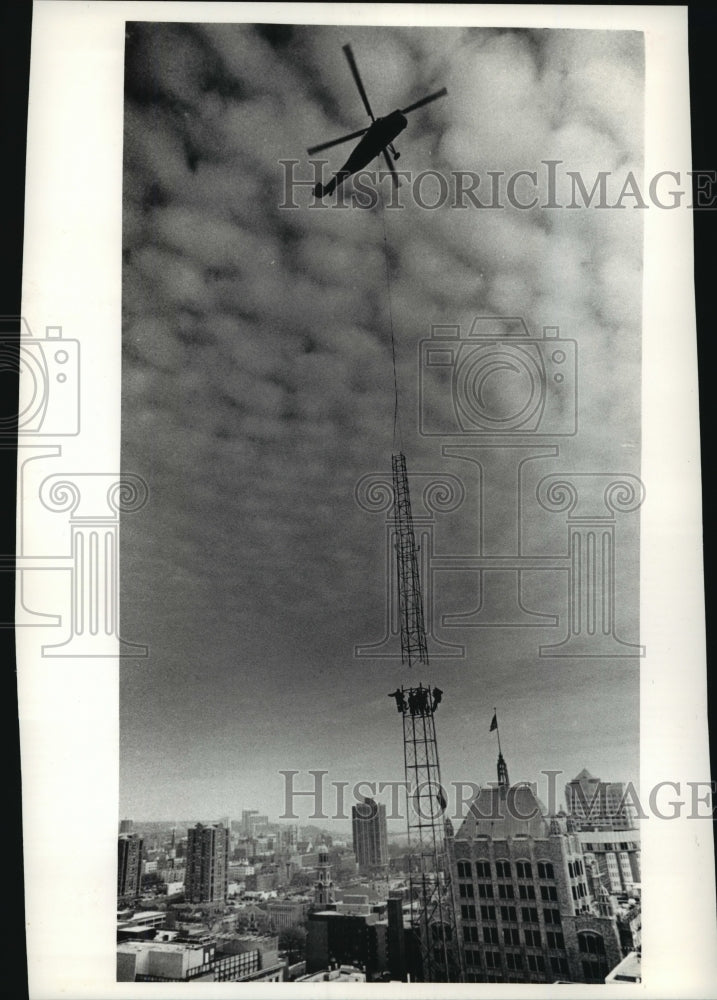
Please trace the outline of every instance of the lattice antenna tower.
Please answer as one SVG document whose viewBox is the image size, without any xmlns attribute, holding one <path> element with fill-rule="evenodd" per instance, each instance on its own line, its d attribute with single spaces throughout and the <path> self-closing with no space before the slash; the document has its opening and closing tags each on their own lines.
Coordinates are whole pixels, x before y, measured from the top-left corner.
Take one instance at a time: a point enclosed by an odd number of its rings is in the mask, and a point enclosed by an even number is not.
<svg viewBox="0 0 717 1000">
<path fill-rule="evenodd" d="M 413 526 L 406 460 L 403 452 L 392 455 L 392 466 L 394 497 L 395 545 L 397 557 L 397 571 L 402 662 L 412 666 L 417 662 L 428 664 L 428 658 L 416 540 Z"/>
<path fill-rule="evenodd" d="M 439 688 L 420 685 L 416 687 L 398 689 L 393 694 L 398 710 L 402 714 L 405 774 L 407 793 L 407 825 L 410 865 L 409 879 L 411 904 L 411 922 L 421 957 L 422 977 L 425 982 L 462 982 L 462 946 L 458 938 L 455 902 L 452 884 L 446 831 L 453 832 L 449 820 L 443 821 L 447 803 L 442 787 L 434 718 L 434 713 L 444 694 Z"/>
</svg>

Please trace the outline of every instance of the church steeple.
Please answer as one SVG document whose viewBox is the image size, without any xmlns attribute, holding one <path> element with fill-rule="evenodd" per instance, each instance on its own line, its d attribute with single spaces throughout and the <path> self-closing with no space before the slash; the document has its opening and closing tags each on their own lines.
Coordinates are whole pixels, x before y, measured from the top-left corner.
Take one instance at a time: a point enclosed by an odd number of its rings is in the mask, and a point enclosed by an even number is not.
<svg viewBox="0 0 717 1000">
<path fill-rule="evenodd" d="M 319 908 L 323 908 L 333 905 L 335 901 L 334 894 L 334 884 L 330 876 L 330 867 L 328 857 L 328 851 L 325 845 L 321 844 L 318 850 L 317 880 L 314 886 L 314 897 L 315 905 Z"/>
<path fill-rule="evenodd" d="M 497 774 L 499 787 L 507 789 L 510 785 L 507 765 L 501 751 L 499 751 L 497 762 Z"/>
<path fill-rule="evenodd" d="M 502 754 L 497 717 L 497 711 L 494 707 L 494 715 L 491 723 L 490 732 L 495 730 L 497 735 L 498 745 L 497 774 L 499 788 L 507 790 L 510 784 L 507 765 Z"/>
</svg>

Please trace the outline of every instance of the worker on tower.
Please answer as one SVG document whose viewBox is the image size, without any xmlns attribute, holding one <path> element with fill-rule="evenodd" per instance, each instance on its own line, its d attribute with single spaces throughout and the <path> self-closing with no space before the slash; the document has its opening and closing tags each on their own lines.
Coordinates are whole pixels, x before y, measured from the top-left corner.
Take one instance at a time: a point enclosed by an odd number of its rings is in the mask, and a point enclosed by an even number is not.
<svg viewBox="0 0 717 1000">
<path fill-rule="evenodd" d="M 438 705 L 442 700 L 443 693 L 441 689 L 434 687 L 433 690 L 433 695 L 432 712 L 436 712 L 435 711 Z"/>
<path fill-rule="evenodd" d="M 405 713 L 406 707 L 403 691 L 399 688 L 398 688 L 387 696 L 394 698 L 396 703 L 397 711 L 402 714 Z"/>
<path fill-rule="evenodd" d="M 428 688 L 424 688 L 420 683 L 416 695 L 416 706 L 418 715 L 425 715 L 428 708 Z"/>
</svg>

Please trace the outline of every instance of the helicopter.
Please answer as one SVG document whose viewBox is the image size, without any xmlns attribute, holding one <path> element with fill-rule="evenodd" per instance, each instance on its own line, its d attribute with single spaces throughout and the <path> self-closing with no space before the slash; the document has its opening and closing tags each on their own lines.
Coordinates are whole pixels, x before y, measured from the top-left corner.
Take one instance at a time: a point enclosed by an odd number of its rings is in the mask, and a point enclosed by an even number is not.
<svg viewBox="0 0 717 1000">
<path fill-rule="evenodd" d="M 351 47 L 348 43 L 342 47 L 367 113 L 371 120 L 370 126 L 333 140 L 308 148 L 307 153 L 311 156 L 316 153 L 359 137 L 363 137 L 354 149 L 342 168 L 334 174 L 326 185 L 318 182 L 314 189 L 314 197 L 323 197 L 330 194 L 349 177 L 365 167 L 380 154 L 384 156 L 395 187 L 399 186 L 400 181 L 393 162 L 401 157 L 392 142 L 408 125 L 407 114 L 437 99 L 447 95 L 447 89 L 444 88 L 421 99 L 403 109 L 398 109 L 383 117 L 376 118 L 373 113 L 355 61 Z"/>
</svg>

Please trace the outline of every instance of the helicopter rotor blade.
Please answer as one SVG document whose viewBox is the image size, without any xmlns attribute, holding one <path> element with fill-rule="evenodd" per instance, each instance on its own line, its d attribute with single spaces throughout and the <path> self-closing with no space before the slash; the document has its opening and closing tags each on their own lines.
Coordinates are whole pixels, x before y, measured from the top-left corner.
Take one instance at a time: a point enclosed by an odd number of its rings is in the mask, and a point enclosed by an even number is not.
<svg viewBox="0 0 717 1000">
<path fill-rule="evenodd" d="M 430 95 L 401 110 L 402 115 L 415 110 L 435 100 L 447 95 L 447 88 L 443 87 L 441 90 Z"/>
<path fill-rule="evenodd" d="M 394 162 L 392 159 L 388 149 L 383 149 L 382 151 L 392 177 L 394 187 L 398 188 L 400 185 L 400 180 L 396 171 Z"/>
<path fill-rule="evenodd" d="M 313 155 L 313 154 L 323 150 L 359 137 L 365 134 L 369 130 L 366 128 L 336 139 L 308 148 L 307 151 L 308 155 Z"/>
<path fill-rule="evenodd" d="M 353 76 L 363 102 L 365 108 L 373 123 L 375 118 L 370 105 L 356 64 L 350 44 L 347 44 L 342 47 L 347 59 Z"/>
</svg>

